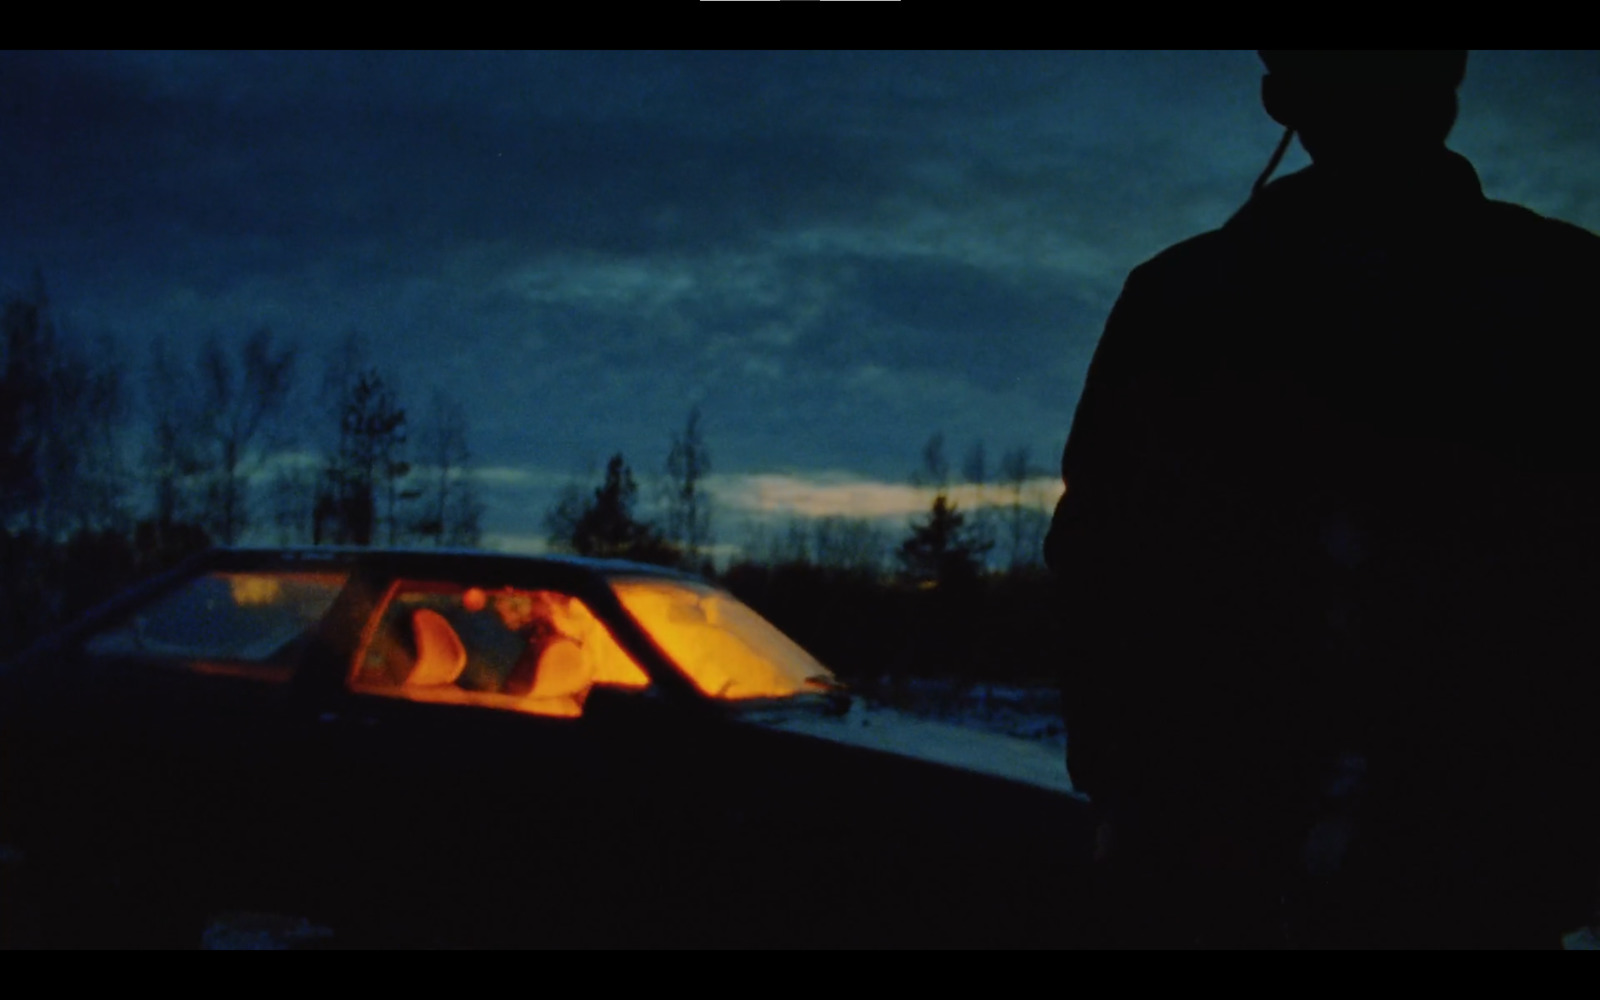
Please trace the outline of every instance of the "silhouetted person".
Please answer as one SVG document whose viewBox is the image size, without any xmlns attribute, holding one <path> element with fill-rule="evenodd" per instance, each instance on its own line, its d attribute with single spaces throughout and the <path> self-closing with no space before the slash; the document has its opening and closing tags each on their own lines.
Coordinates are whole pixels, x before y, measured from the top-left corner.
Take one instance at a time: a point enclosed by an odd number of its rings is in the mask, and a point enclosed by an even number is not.
<svg viewBox="0 0 1600 1000">
<path fill-rule="evenodd" d="M 1076 651 L 1062 673 L 1071 775 L 1103 812 L 1113 943 L 1140 945 L 1550 946 L 1589 917 L 1597 888 L 1600 604 L 1600 397 L 1590 359 L 1600 281 L 1600 237 L 1484 196 L 1471 164 L 1446 149 L 1465 52 L 1263 52 L 1265 109 L 1280 123 L 1299 136 L 1314 165 L 1258 189 L 1226 226 L 1173 247 L 1132 272 L 1095 355 L 1062 463 L 1067 487 L 1047 543 L 1047 559 L 1064 584 Z"/>
</svg>

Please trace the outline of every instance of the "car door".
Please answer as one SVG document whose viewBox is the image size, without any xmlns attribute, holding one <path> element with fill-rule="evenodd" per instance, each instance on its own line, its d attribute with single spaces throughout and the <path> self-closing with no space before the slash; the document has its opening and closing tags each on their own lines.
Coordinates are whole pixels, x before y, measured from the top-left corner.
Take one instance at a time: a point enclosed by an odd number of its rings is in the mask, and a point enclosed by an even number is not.
<svg viewBox="0 0 1600 1000">
<path fill-rule="evenodd" d="M 60 644 L 51 656 L 22 668 L 14 685 L 25 699 L 27 776 L 20 800 L 14 802 L 38 860 L 58 873 L 82 872 L 85 879 L 117 880 L 129 894 L 175 895 L 212 888 L 218 879 L 247 871 L 263 840 L 258 837 L 271 800 L 264 790 L 282 759 L 290 683 L 322 618 L 342 590 L 347 575 L 338 570 L 235 563 L 170 578 Z"/>
<path fill-rule="evenodd" d="M 643 670 L 578 594 L 551 586 L 479 586 L 423 574 L 392 581 L 376 601 L 340 690 L 323 703 L 308 731 L 306 838 L 318 914 L 392 942 L 539 944 L 643 941 L 651 920 L 640 890 L 657 882 L 662 811 L 676 798 L 668 788 L 688 742 L 671 734 L 683 731 Z"/>
<path fill-rule="evenodd" d="M 619 601 L 681 673 L 723 711 L 698 730 L 696 770 L 716 777 L 716 786 L 699 786 L 706 819 L 704 867 L 721 891 L 699 893 L 708 905 L 738 915 L 719 940 L 761 945 L 906 946 L 989 943 L 1000 946 L 1046 941 L 1053 907 L 1063 898 L 1060 860 L 1071 855 L 1068 840 L 1083 828 L 1077 803 L 1059 790 L 939 761 L 924 748 L 862 737 L 875 720 L 867 713 L 849 713 L 850 701 L 825 667 L 749 608 L 704 582 L 658 576 L 619 577 L 612 582 Z M 983 753 L 1006 754 L 1006 747 L 990 746 Z"/>
</svg>

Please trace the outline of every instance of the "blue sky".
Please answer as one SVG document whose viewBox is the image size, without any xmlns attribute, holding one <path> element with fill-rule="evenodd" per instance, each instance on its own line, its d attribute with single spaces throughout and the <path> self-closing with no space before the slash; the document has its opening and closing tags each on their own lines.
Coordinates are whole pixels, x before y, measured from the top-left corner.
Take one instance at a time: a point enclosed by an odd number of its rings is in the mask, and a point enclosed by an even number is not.
<svg viewBox="0 0 1600 1000">
<path fill-rule="evenodd" d="M 828 514 L 901 518 L 923 498 L 904 489 L 930 434 L 943 431 L 954 463 L 977 440 L 991 457 L 1023 445 L 1046 471 L 1055 464 L 1102 323 L 1129 269 L 1173 242 L 1221 224 L 1244 199 L 1280 133 L 1258 106 L 1259 64 L 1251 51 L 934 53 L 33 53 L 0 55 L 0 287 L 21 289 L 39 267 L 67 329 L 77 336 L 108 336 L 136 367 L 158 335 L 184 350 L 208 335 L 241 338 L 262 325 L 300 343 L 309 362 L 354 329 L 419 411 L 436 385 L 465 404 L 495 544 L 526 548 L 563 481 L 596 475 L 617 450 L 644 476 L 657 471 L 690 405 L 701 405 L 722 507 L 717 534 L 732 543 L 749 517 Z M 1488 193 L 1600 230 L 1600 56 L 1593 52 L 1479 52 L 1470 59 L 1453 146 L 1476 164 Z M 1296 149 L 1281 173 L 1307 162 Z"/>
</svg>

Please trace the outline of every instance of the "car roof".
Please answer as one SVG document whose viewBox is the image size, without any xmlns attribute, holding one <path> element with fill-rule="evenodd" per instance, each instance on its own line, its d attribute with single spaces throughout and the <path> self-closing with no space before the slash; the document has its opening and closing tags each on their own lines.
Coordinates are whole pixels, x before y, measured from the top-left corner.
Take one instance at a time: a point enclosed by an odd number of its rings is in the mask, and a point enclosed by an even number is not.
<svg viewBox="0 0 1600 1000">
<path fill-rule="evenodd" d="M 375 548 L 348 546 L 280 547 L 218 546 L 206 551 L 207 561 L 234 566 L 296 564 L 309 568 L 320 566 L 347 568 L 364 565 L 400 576 L 419 573 L 461 575 L 480 573 L 498 576 L 508 572 L 522 572 L 542 570 L 577 571 L 602 577 L 647 576 L 705 585 L 705 578 L 670 567 L 617 559 L 605 559 L 563 554 L 525 555 L 456 548 Z"/>
</svg>

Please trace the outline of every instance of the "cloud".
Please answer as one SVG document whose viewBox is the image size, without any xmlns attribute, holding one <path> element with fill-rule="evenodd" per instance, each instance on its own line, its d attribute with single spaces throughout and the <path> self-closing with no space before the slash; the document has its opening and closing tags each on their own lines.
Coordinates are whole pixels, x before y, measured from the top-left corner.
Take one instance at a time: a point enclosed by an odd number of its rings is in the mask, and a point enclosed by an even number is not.
<svg viewBox="0 0 1600 1000">
<path fill-rule="evenodd" d="M 567 481 L 567 477 L 543 468 L 507 466 L 479 466 L 470 469 L 469 475 L 476 482 L 482 485 L 494 487 L 531 487 L 545 489 L 561 486 Z M 418 470 L 426 469 L 419 465 Z"/>
<path fill-rule="evenodd" d="M 257 481 L 265 481 L 281 473 L 303 473 L 321 470 L 326 458 L 317 452 L 305 449 L 275 451 L 262 460 L 256 475 Z"/>
<path fill-rule="evenodd" d="M 1221 224 L 1242 201 L 1280 134 L 1259 106 L 1255 55 L 1239 52 L 346 53 L 13 53 L 1 60 L 0 262 L 15 287 L 39 261 L 70 330 L 116 335 L 134 362 L 157 333 L 182 350 L 208 333 L 243 334 L 264 324 L 304 345 L 307 363 L 349 329 L 363 331 L 414 407 L 435 384 L 463 402 L 493 531 L 528 538 L 566 471 L 597 468 L 621 450 L 642 477 L 662 466 L 670 430 L 698 402 L 719 473 L 799 477 L 760 501 L 800 510 L 922 510 L 899 486 L 930 432 L 1054 458 L 1067 432 L 1090 355 L 1127 271 L 1174 241 Z M 1482 53 L 1469 67 L 1457 144 L 1480 166 L 1488 193 L 1600 228 L 1600 139 L 1592 125 L 1600 68 L 1592 54 Z M 849 469 L 859 483 L 810 481 L 826 469 Z M 760 506 L 742 486 L 729 501 Z M 1306 162 L 1295 150 L 1282 173 Z"/>
<path fill-rule="evenodd" d="M 1476 52 L 1471 55 L 1460 95 L 1461 112 L 1450 144 L 1475 163 L 1488 196 L 1510 201 L 1600 232 L 1600 136 L 1593 127 L 1595 93 L 1600 90 L 1600 61 L 1593 52 Z"/>
<path fill-rule="evenodd" d="M 849 473 L 768 473 L 712 477 L 707 486 L 716 502 L 733 511 L 751 514 L 813 518 L 836 517 L 870 519 L 914 517 L 928 512 L 937 491 L 931 487 L 868 479 Z M 945 490 L 951 501 L 966 510 L 1010 506 L 1013 494 L 1005 487 L 956 484 Z M 1027 506 L 1053 506 L 1064 490 L 1058 479 L 1042 477 L 1023 482 L 1021 494 Z"/>
<path fill-rule="evenodd" d="M 528 555 L 542 555 L 552 551 L 545 536 L 540 535 L 498 532 L 485 532 L 480 540 L 482 547 L 491 551 Z"/>
</svg>

